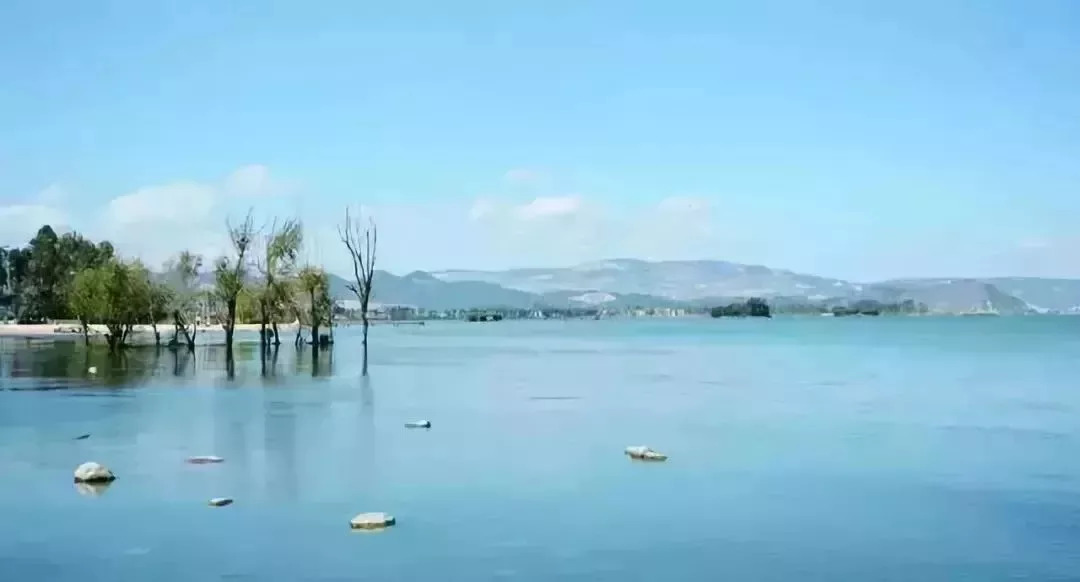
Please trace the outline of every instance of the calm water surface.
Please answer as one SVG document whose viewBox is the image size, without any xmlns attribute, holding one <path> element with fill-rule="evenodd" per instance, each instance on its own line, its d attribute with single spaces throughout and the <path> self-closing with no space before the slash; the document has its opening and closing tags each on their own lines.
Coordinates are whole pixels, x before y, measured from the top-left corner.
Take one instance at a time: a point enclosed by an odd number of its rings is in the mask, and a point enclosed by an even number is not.
<svg viewBox="0 0 1080 582">
<path fill-rule="evenodd" d="M 915 581 L 1080 580 L 1080 318 L 777 319 L 770 321 L 620 321 L 463 323 L 374 329 L 371 379 L 360 379 L 357 336 L 344 329 L 333 352 L 317 358 L 286 345 L 263 365 L 256 351 L 240 349 L 234 379 L 227 378 L 222 353 L 204 349 L 193 358 L 133 350 L 122 362 L 72 346 L 0 341 L 0 580 L 192 581 L 197 580 L 878 580 Z M 70 480 L 74 467 L 87 459 L 106 463 L 119 479 L 96 496 L 77 491 Z M 396 514 L 399 525 L 376 535 L 350 532 L 347 521 L 364 510 Z M 643 443 L 672 455 L 664 464 L 633 464 L 621 451 Z M 188 466 L 183 459 L 200 453 L 224 456 L 222 465 Z M 403 429 L 404 421 L 431 419 L 431 431 Z M 233 497 L 235 505 L 211 509 L 205 502 L 215 496 Z"/>
</svg>

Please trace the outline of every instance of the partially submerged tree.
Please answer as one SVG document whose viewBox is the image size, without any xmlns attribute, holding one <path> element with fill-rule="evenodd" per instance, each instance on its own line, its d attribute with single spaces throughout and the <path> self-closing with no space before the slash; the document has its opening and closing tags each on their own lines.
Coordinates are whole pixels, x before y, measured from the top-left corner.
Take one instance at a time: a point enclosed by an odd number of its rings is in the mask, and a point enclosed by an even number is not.
<svg viewBox="0 0 1080 582">
<path fill-rule="evenodd" d="M 368 341 L 369 325 L 368 308 L 372 293 L 377 244 L 377 228 L 373 220 L 369 220 L 365 226 L 358 220 L 354 222 L 347 208 L 346 209 L 344 225 L 339 226 L 339 234 L 349 253 L 353 264 L 354 279 L 347 287 L 356 296 L 360 303 L 362 330 L 362 348 L 363 352 L 362 375 L 368 375 Z"/>
<path fill-rule="evenodd" d="M 277 328 L 277 320 L 285 310 L 284 304 L 289 295 L 288 278 L 293 274 L 302 243 L 302 226 L 297 220 L 288 220 L 280 225 L 275 221 L 263 239 L 263 245 L 258 262 L 258 268 L 263 280 L 263 285 L 258 295 L 260 322 L 260 338 L 264 348 L 270 344 L 270 337 L 268 333 L 268 326 L 272 326 L 275 346 L 280 344 Z"/>
<path fill-rule="evenodd" d="M 249 251 L 255 235 L 252 217 L 250 211 L 240 225 L 228 225 L 230 239 L 236 257 L 221 256 L 215 264 L 215 293 L 225 306 L 225 312 L 222 323 L 225 332 L 227 358 L 231 359 L 237 312 L 237 301 L 245 286 L 248 272 Z"/>
<path fill-rule="evenodd" d="M 175 258 L 166 263 L 165 270 L 168 284 L 172 292 L 171 315 L 173 319 L 174 331 L 171 344 L 179 345 L 179 337 L 182 333 L 189 352 L 194 352 L 199 322 L 199 305 L 200 295 L 198 287 L 199 273 L 203 263 L 201 256 L 185 250 Z"/>
<path fill-rule="evenodd" d="M 320 268 L 308 266 L 300 270 L 298 277 L 298 285 L 304 296 L 304 301 L 307 305 L 308 309 L 306 314 L 311 331 L 311 342 L 314 350 L 319 350 L 319 331 L 324 322 L 329 323 L 329 310 L 332 304 L 329 292 L 329 278 L 326 272 Z"/>
<path fill-rule="evenodd" d="M 104 324 L 107 329 L 106 340 L 111 352 L 126 347 L 128 339 L 135 325 L 142 323 L 154 323 L 155 317 L 164 314 L 162 299 L 154 296 L 157 292 L 147 270 L 138 262 L 127 262 L 111 259 L 99 266 L 86 268 L 76 273 L 71 284 L 68 309 L 77 314 L 83 326 L 85 341 L 89 342 L 88 327 L 91 322 Z"/>
<path fill-rule="evenodd" d="M 148 290 L 144 307 L 148 321 L 151 326 L 156 345 L 161 346 L 161 335 L 156 324 L 168 320 L 170 313 L 170 308 L 174 301 L 174 294 L 171 288 L 161 282 L 153 280 L 148 271 L 144 268 Z"/>
<path fill-rule="evenodd" d="M 104 268 L 97 268 L 93 269 L 85 269 L 77 273 L 73 279 L 71 292 L 69 298 L 71 312 L 77 317 L 81 325 L 85 344 L 89 346 L 89 326 L 91 322 L 104 321 L 97 319 L 104 316 L 106 312 L 105 278 L 108 274 Z"/>
</svg>

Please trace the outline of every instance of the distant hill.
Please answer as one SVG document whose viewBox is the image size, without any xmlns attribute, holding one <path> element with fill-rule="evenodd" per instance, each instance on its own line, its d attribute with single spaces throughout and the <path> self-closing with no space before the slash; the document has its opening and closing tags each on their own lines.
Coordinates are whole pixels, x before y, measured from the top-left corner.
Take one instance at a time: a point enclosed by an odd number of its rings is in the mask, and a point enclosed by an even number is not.
<svg viewBox="0 0 1080 582">
<path fill-rule="evenodd" d="M 1066 313 L 1080 313 L 1080 280 L 1066 279 L 1012 278 L 993 278 L 985 281 L 992 284 L 1003 292 L 1022 300 L 1037 311 L 1051 310 Z"/>
<path fill-rule="evenodd" d="M 505 288 L 498 285 L 478 281 L 444 282 L 425 272 L 414 272 L 404 276 L 397 276 L 384 271 L 377 271 L 374 282 L 373 301 L 380 303 L 412 305 L 437 310 L 466 309 L 476 307 L 494 308 L 498 307 L 527 309 L 537 305 L 538 297 L 529 293 Z"/>
<path fill-rule="evenodd" d="M 636 296 L 642 302 L 706 305 L 754 296 L 781 302 L 845 303 L 866 299 L 889 302 L 910 300 L 925 304 L 933 311 L 952 313 L 992 310 L 1005 314 L 1052 311 L 1080 313 L 1080 280 L 1023 278 L 973 279 L 917 279 L 862 283 L 798 273 L 787 270 L 722 261 L 670 261 L 652 262 L 634 259 L 613 259 L 560 268 L 483 271 L 450 270 L 431 273 L 434 277 L 447 282 L 481 281 L 517 290 L 545 295 L 574 292 L 605 292 L 619 297 Z"/>
<path fill-rule="evenodd" d="M 739 297 L 784 295 L 813 297 L 821 299 L 836 296 L 847 296 L 858 292 L 859 286 L 845 281 L 795 273 L 756 265 L 745 265 L 723 261 L 678 261 L 650 262 L 634 259 L 617 259 L 584 264 L 568 268 L 540 269 L 516 269 L 504 271 L 443 271 L 432 273 L 435 277 L 448 282 L 465 281 L 482 281 L 533 293 L 600 290 L 615 293 L 660 297 L 672 300 L 684 301 L 710 297 Z"/>
<path fill-rule="evenodd" d="M 980 311 L 994 311 L 1004 315 L 1011 315 L 1027 313 L 1033 311 L 1032 307 L 1020 299 L 1002 291 L 995 284 L 973 279 L 940 280 L 936 279 L 919 280 L 892 281 L 868 286 L 864 293 L 869 298 L 889 302 L 897 302 L 909 299 L 927 306 L 932 313 L 962 313 Z"/>
<path fill-rule="evenodd" d="M 401 276 L 384 271 L 376 271 L 374 303 L 413 305 L 428 309 L 517 308 L 602 306 L 609 309 L 636 307 L 707 307 L 758 296 L 777 304 L 812 304 L 837 305 L 867 299 L 889 303 L 911 300 L 926 305 L 932 312 L 955 313 L 991 310 L 1004 314 L 1054 311 L 1080 313 L 1080 280 L 1024 278 L 968 279 L 908 279 L 869 283 L 858 283 L 754 265 L 745 265 L 724 261 L 673 261 L 651 262 L 634 259 L 616 259 L 560 268 L 489 271 L 446 270 L 428 273 L 420 271 Z M 331 294 L 337 299 L 355 299 L 343 277 L 330 274 Z M 212 283 L 212 276 L 206 275 L 205 283 Z"/>
</svg>

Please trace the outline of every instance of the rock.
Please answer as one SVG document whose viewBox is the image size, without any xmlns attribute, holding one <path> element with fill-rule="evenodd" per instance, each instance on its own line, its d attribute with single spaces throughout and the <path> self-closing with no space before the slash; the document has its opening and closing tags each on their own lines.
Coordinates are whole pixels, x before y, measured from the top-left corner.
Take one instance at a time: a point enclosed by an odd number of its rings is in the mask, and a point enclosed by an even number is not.
<svg viewBox="0 0 1080 582">
<path fill-rule="evenodd" d="M 93 375 L 97 374 L 97 370 L 98 371 L 96 366 L 92 366 L 87 369 L 89 374 Z"/>
<path fill-rule="evenodd" d="M 107 467 L 95 462 L 88 462 L 76 467 L 74 474 L 74 481 L 77 483 L 108 483 L 113 481 L 116 477 Z"/>
<path fill-rule="evenodd" d="M 427 420 L 419 420 L 417 421 L 407 422 L 405 425 L 406 428 L 431 428 L 431 422 Z"/>
<path fill-rule="evenodd" d="M 187 459 L 186 462 L 190 464 L 212 464 L 225 462 L 223 458 L 215 456 L 195 456 Z"/>
<path fill-rule="evenodd" d="M 664 461 L 667 459 L 667 455 L 654 451 L 646 446 L 632 446 L 625 449 L 625 454 L 636 460 L 657 461 Z"/>
<path fill-rule="evenodd" d="M 350 522 L 351 529 L 379 529 L 395 525 L 396 519 L 392 516 L 388 514 L 380 512 L 364 513 L 355 516 Z"/>
<path fill-rule="evenodd" d="M 221 507 L 229 505 L 233 503 L 233 500 L 230 498 L 214 498 L 208 501 L 210 506 Z"/>
<path fill-rule="evenodd" d="M 84 440 L 88 439 L 91 435 L 87 433 L 74 438 L 73 440 Z"/>
</svg>

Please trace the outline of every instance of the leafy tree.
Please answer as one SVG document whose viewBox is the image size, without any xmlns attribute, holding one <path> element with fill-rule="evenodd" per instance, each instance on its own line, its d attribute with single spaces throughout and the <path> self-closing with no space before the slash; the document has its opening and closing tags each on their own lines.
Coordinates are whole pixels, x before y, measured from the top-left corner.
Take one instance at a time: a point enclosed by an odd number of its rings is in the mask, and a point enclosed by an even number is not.
<svg viewBox="0 0 1080 582">
<path fill-rule="evenodd" d="M 329 321 L 329 315 L 332 305 L 329 292 L 329 278 L 326 272 L 320 268 L 308 266 L 301 269 L 298 275 L 298 282 L 307 302 L 309 324 L 311 328 L 311 341 L 314 349 L 318 349 L 319 343 L 319 331 L 322 324 Z"/>
<path fill-rule="evenodd" d="M 3 295 L 3 291 L 6 289 L 8 282 L 8 251 L 7 247 L 0 247 L 0 295 Z"/>
<path fill-rule="evenodd" d="M 71 316 L 68 294 L 75 274 L 83 269 L 96 267 L 113 258 L 114 252 L 112 245 L 106 242 L 97 244 L 72 231 L 59 237 L 49 225 L 42 226 L 26 248 L 29 254 L 26 272 L 25 305 L 25 317 L 35 319 L 61 319 Z"/>
<path fill-rule="evenodd" d="M 108 331 L 106 338 L 111 352 L 126 347 L 128 337 L 136 324 L 153 320 L 154 311 L 162 306 L 163 300 L 154 298 L 153 284 L 150 280 L 148 271 L 138 262 L 124 262 L 114 258 L 101 265 L 84 269 L 76 273 L 72 281 L 69 307 L 72 312 L 78 313 L 84 329 L 84 337 L 88 341 L 88 323 L 93 322 L 104 324 Z"/>
<path fill-rule="evenodd" d="M 89 325 L 105 315 L 107 308 L 105 292 L 107 271 L 101 267 L 95 269 L 86 269 L 76 274 L 73 280 L 71 292 L 69 298 L 71 312 L 77 317 L 80 322 L 84 337 L 84 343 L 89 344 Z"/>
<path fill-rule="evenodd" d="M 712 318 L 727 317 L 771 317 L 771 311 L 769 305 L 764 299 L 756 298 L 751 298 L 743 303 L 733 303 L 726 306 L 720 306 L 714 307 L 709 311 Z"/>
<path fill-rule="evenodd" d="M 194 352 L 199 320 L 198 315 L 199 299 L 198 280 L 203 261 L 201 256 L 186 250 L 167 262 L 164 269 L 166 284 L 171 291 L 170 313 L 173 319 L 174 331 L 171 343 L 175 345 L 179 344 L 179 335 L 183 334 L 189 352 Z"/>
<path fill-rule="evenodd" d="M 229 225 L 229 235 L 236 257 L 221 256 L 215 264 L 215 293 L 225 306 L 223 326 L 225 331 L 227 360 L 232 360 L 233 343 L 237 313 L 237 301 L 246 284 L 248 269 L 249 253 L 255 234 L 251 212 L 250 211 L 240 225 Z"/>
<path fill-rule="evenodd" d="M 287 280 L 293 273 L 302 243 L 302 228 L 297 220 L 289 220 L 280 225 L 275 221 L 270 230 L 264 238 L 261 256 L 258 261 L 258 267 L 264 283 L 258 295 L 260 331 L 260 340 L 264 346 L 269 345 L 268 325 L 272 325 L 275 345 L 280 344 L 275 317 L 285 311 L 284 302 L 288 295 Z"/>
</svg>

